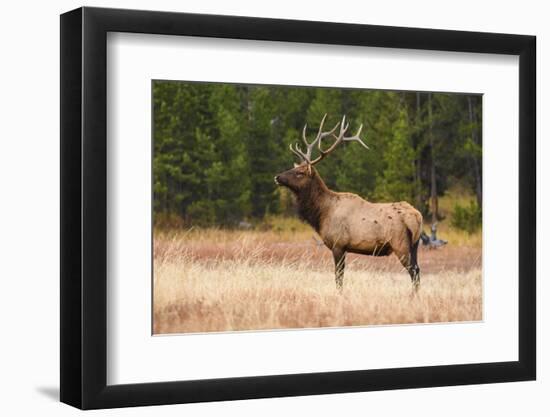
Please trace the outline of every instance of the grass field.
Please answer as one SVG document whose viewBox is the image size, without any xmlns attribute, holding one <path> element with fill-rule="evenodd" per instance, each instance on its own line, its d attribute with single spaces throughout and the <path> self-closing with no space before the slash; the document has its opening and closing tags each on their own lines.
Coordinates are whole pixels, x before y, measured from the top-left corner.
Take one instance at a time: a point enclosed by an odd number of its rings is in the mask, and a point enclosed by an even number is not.
<svg viewBox="0 0 550 417">
<path fill-rule="evenodd" d="M 213 229 L 195 229 L 171 232 L 156 230 L 154 234 L 154 275 L 153 326 L 155 334 L 291 328 L 300 328 L 464 321 L 482 320 L 481 233 L 470 235 L 448 229 L 443 223 L 437 233 L 450 242 L 446 247 L 436 250 L 420 249 L 421 287 L 417 295 L 412 297 L 410 278 L 394 256 L 378 258 L 348 254 L 343 293 L 339 294 L 335 288 L 333 263 L 330 251 L 317 243 L 309 227 L 296 222 L 282 226 L 270 225 L 269 230 L 236 231 Z"/>
</svg>

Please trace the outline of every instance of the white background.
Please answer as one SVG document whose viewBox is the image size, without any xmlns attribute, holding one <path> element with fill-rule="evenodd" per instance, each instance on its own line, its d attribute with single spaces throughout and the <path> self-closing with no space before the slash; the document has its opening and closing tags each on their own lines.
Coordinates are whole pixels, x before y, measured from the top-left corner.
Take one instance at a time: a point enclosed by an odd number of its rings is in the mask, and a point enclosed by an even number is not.
<svg viewBox="0 0 550 417">
<path fill-rule="evenodd" d="M 293 373 L 508 361 L 517 361 L 517 311 L 518 275 L 510 272 L 518 269 L 517 243 L 518 205 L 507 203 L 518 199 L 518 58 L 511 56 L 394 50 L 375 48 L 330 46 L 235 40 L 217 40 L 129 34 L 113 34 L 108 36 L 108 130 L 108 338 L 108 384 L 117 384 Z M 484 250 L 483 254 L 484 322 L 361 328 L 226 333 L 155 337 L 150 336 L 151 322 L 151 169 L 151 79 L 268 83 L 280 85 L 305 85 L 483 93 Z M 510 187 L 504 194 L 501 188 L 503 183 Z M 502 262 L 502 253 L 508 253 L 506 262 Z M 217 62 L 225 62 L 222 72 Z M 501 226 L 506 222 L 510 230 Z"/>
<path fill-rule="evenodd" d="M 2 201 L 0 206 L 3 297 L 0 303 L 2 338 L 0 359 L 2 400 L 0 408 L 6 416 L 38 413 L 49 415 L 72 415 L 77 411 L 56 402 L 58 390 L 59 230 L 59 141 L 59 35 L 58 14 L 82 4 L 71 1 L 61 1 L 54 4 L 36 2 L 10 3 L 2 9 L 2 93 L 0 103 L 2 143 L 0 170 Z M 549 194 L 542 189 L 550 174 L 550 168 L 540 163 L 550 157 L 547 143 L 543 144 L 541 138 L 548 135 L 548 122 L 541 119 L 550 95 L 548 84 L 540 76 L 547 67 L 550 51 L 547 45 L 550 34 L 543 2 L 525 1 L 512 3 L 467 1 L 445 5 L 439 1 L 374 3 L 345 1 L 327 4 L 286 1 L 275 2 L 204 0 L 200 2 L 152 1 L 88 1 L 87 5 L 229 14 L 394 25 L 534 34 L 538 35 L 538 70 L 539 206 L 539 213 L 550 210 Z M 547 415 L 550 407 L 545 395 L 550 389 L 550 367 L 548 359 L 550 328 L 545 321 L 550 313 L 549 303 L 540 302 L 550 297 L 549 266 L 539 263 L 538 307 L 539 361 L 537 382 L 336 395 L 103 411 L 94 414 L 149 415 L 257 415 L 304 414 L 392 415 L 455 416 L 491 414 L 508 415 Z M 539 260 L 550 250 L 550 222 L 539 214 Z"/>
</svg>

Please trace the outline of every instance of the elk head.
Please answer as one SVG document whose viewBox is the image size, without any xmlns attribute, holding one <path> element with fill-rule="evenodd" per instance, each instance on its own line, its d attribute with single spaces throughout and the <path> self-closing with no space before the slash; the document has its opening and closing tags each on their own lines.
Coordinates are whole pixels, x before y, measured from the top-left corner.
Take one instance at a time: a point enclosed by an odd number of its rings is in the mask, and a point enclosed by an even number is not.
<svg viewBox="0 0 550 417">
<path fill-rule="evenodd" d="M 323 126 L 328 114 L 325 114 L 321 121 L 318 132 L 314 140 L 310 143 L 306 138 L 307 124 L 304 127 L 302 133 L 302 139 L 306 148 L 305 153 L 298 144 L 290 145 L 290 149 L 300 160 L 300 164 L 294 164 L 293 168 L 275 176 L 275 184 L 285 186 L 294 192 L 298 193 L 309 187 L 313 179 L 318 176 L 313 166 L 319 162 L 326 156 L 335 150 L 338 145 L 345 141 L 357 141 L 364 147 L 369 150 L 368 146 L 359 138 L 362 128 L 362 124 L 354 136 L 346 137 L 345 135 L 349 127 L 349 123 L 346 124 L 346 116 L 343 116 L 342 121 L 337 123 L 330 131 L 323 132 Z M 334 141 L 327 149 L 322 149 L 322 140 L 329 137 L 333 137 Z M 313 160 L 312 155 L 315 145 L 318 149 L 319 155 Z M 335 132 L 339 129 L 338 133 Z"/>
</svg>

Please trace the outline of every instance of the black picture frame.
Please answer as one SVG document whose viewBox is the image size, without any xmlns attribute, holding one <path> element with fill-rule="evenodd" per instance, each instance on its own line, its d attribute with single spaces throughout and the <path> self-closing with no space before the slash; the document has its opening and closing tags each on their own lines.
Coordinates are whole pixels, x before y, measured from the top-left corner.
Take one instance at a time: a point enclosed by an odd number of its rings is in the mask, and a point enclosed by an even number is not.
<svg viewBox="0 0 550 417">
<path fill-rule="evenodd" d="M 85 409 L 290 396 L 535 380 L 536 376 L 536 59 L 536 38 L 532 36 L 288 20 L 83 7 L 61 15 L 61 306 L 60 310 L 61 330 L 61 402 Z M 108 32 L 120 32 L 328 44 L 517 55 L 519 59 L 519 308 L 519 361 L 385 369 L 264 376 L 119 385 L 107 385 L 107 311 L 107 252 L 107 182 L 106 41 Z"/>
</svg>

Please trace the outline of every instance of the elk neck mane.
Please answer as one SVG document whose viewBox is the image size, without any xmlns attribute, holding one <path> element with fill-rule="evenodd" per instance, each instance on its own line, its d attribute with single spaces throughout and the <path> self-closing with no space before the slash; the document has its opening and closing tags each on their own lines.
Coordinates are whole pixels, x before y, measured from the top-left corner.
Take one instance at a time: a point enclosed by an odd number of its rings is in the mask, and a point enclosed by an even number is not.
<svg viewBox="0 0 550 417">
<path fill-rule="evenodd" d="M 326 185 L 317 172 L 314 169 L 312 173 L 312 178 L 307 187 L 304 188 L 295 192 L 297 203 L 297 207 L 300 218 L 308 223 L 318 232 L 319 232 L 322 220 L 325 215 L 328 208 L 327 203 L 327 199 L 331 197 L 334 193 Z"/>
</svg>

